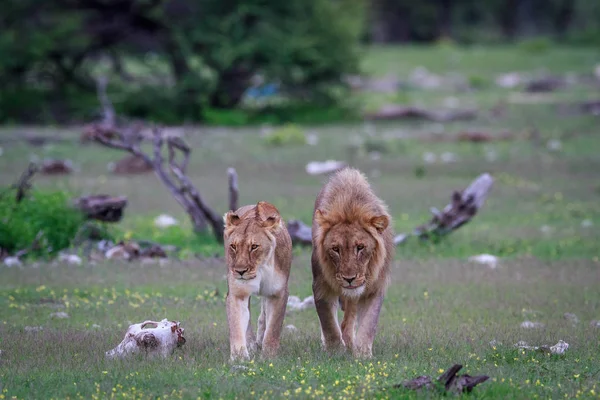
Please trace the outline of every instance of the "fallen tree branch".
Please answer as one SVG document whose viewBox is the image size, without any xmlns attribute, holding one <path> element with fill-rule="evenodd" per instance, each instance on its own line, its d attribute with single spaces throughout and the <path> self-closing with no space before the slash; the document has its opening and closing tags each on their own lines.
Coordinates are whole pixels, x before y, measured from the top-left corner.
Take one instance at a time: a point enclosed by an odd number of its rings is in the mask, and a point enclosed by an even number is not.
<svg viewBox="0 0 600 400">
<path fill-rule="evenodd" d="M 206 202 L 186 174 L 191 152 L 190 148 L 181 137 L 173 136 L 165 137 L 160 129 L 154 127 L 153 132 L 153 149 L 151 153 L 144 152 L 141 147 L 143 137 L 140 133 L 142 128 L 142 124 L 134 124 L 128 127 L 120 127 L 116 126 L 114 111 L 105 92 L 106 82 L 98 81 L 98 96 L 104 110 L 103 121 L 87 128 L 85 133 L 86 137 L 107 147 L 128 152 L 152 166 L 154 172 L 159 179 L 167 188 L 176 201 L 185 209 L 189 216 L 196 232 L 205 232 L 209 223 L 217 240 L 222 243 L 223 237 L 223 222 L 221 216 L 214 211 Z M 164 146 L 166 147 L 167 159 L 163 157 Z"/>
<path fill-rule="evenodd" d="M 422 239 L 428 239 L 432 237 L 439 237 L 444 236 L 458 229 L 469 221 L 474 217 L 484 204 L 494 181 L 491 175 L 484 173 L 476 178 L 466 189 L 461 192 L 455 191 L 452 195 L 452 200 L 441 212 L 432 206 L 431 211 L 433 217 L 429 222 L 416 228 L 412 233 L 401 234 L 395 237 L 394 242 L 397 245 L 405 242 L 408 237 L 412 236 L 416 236 Z"/>
<path fill-rule="evenodd" d="M 190 149 L 181 138 L 175 137 L 169 137 L 167 140 L 169 151 L 169 164 L 172 172 L 179 181 L 179 187 L 178 191 L 184 198 L 186 194 L 190 197 L 187 201 L 191 203 L 191 207 L 187 209 L 189 214 L 194 216 L 198 223 L 194 225 L 198 230 L 203 231 L 207 220 L 210 224 L 219 242 L 222 242 L 223 230 L 224 230 L 222 218 L 208 206 L 198 191 L 185 174 L 186 169 L 189 161 Z M 175 153 L 174 149 L 178 149 L 184 154 L 184 159 L 180 165 L 175 162 Z M 157 148 L 155 145 L 155 158 L 158 158 Z M 157 130 L 154 135 L 160 136 Z M 197 213 L 198 208 L 202 214 Z"/>
<path fill-rule="evenodd" d="M 78 198 L 74 200 L 74 205 L 83 212 L 87 219 L 92 219 L 104 222 L 117 222 L 122 219 L 123 211 L 127 204 L 127 197 L 123 196 L 114 197 L 107 195 L 91 195 Z"/>
</svg>

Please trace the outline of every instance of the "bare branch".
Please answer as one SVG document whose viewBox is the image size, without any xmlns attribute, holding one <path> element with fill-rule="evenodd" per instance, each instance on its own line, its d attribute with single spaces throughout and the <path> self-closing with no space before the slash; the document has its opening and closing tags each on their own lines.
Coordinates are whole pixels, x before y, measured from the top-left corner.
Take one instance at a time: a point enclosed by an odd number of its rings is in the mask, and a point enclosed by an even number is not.
<svg viewBox="0 0 600 400">
<path fill-rule="evenodd" d="M 155 173 L 159 179 L 167 188 L 175 199 L 186 211 L 192 221 L 195 231 L 199 232 L 206 231 L 207 221 L 211 226 L 214 234 L 218 241 L 223 241 L 223 225 L 222 218 L 208 206 L 198 191 L 186 175 L 191 150 L 184 140 L 178 137 L 171 137 L 165 138 L 162 131 L 156 126 L 153 130 L 153 151 L 149 154 L 144 152 L 141 148 L 140 144 L 143 139 L 141 133 L 141 124 L 135 124 L 125 128 L 120 128 L 116 126 L 114 111 L 106 96 L 105 90 L 106 82 L 100 79 L 98 83 L 99 93 L 99 99 L 105 110 L 104 122 L 87 128 L 86 137 L 107 147 L 126 151 L 144 160 L 147 164 L 152 166 Z M 163 156 L 163 149 L 166 143 L 167 153 L 167 163 Z M 177 162 L 178 152 L 183 156 L 181 162 Z M 165 169 L 168 163 L 169 172 Z"/>
<path fill-rule="evenodd" d="M 200 231 L 204 230 L 206 225 L 202 214 L 194 212 L 194 206 L 192 201 L 186 197 L 185 193 L 186 191 L 184 187 L 178 187 L 164 169 L 164 161 L 162 155 L 162 148 L 164 141 L 162 136 L 156 128 L 154 131 L 154 159 L 150 161 L 154 167 L 154 172 L 167 188 L 175 199 L 186 211 L 192 220 L 195 230 Z M 172 167 L 171 170 L 175 172 Z"/>
<path fill-rule="evenodd" d="M 238 188 L 238 178 L 236 170 L 233 168 L 228 168 L 227 172 L 228 174 L 229 198 L 229 209 L 233 211 L 237 210 L 238 206 L 239 189 Z"/>
<path fill-rule="evenodd" d="M 188 166 L 191 150 L 188 145 L 184 142 L 182 138 L 178 137 L 169 137 L 167 140 L 169 152 L 169 163 L 172 165 L 176 165 L 183 174 L 185 174 Z M 183 155 L 183 159 L 181 165 L 177 165 L 175 159 L 175 149 L 180 150 Z"/>
<path fill-rule="evenodd" d="M 213 230 L 219 241 L 222 241 L 223 227 L 222 218 L 209 207 L 189 179 L 176 164 L 171 165 L 171 170 L 181 184 L 181 191 L 189 194 L 194 203 L 195 206 L 200 209 L 203 214 L 205 219 L 209 221 Z"/>
<path fill-rule="evenodd" d="M 30 162 L 26 171 L 23 172 L 17 183 L 12 186 L 17 189 L 16 199 L 17 203 L 23 200 L 26 195 L 27 191 L 31 188 L 31 181 L 33 177 L 39 170 L 38 166 L 34 163 Z"/>
<path fill-rule="evenodd" d="M 40 241 L 44 234 L 44 233 L 41 229 L 36 235 L 36 236 L 30 246 L 24 249 L 17 251 L 14 255 L 14 257 L 19 258 L 23 257 L 25 255 L 31 251 L 33 251 L 38 250 L 40 245 Z"/>
</svg>

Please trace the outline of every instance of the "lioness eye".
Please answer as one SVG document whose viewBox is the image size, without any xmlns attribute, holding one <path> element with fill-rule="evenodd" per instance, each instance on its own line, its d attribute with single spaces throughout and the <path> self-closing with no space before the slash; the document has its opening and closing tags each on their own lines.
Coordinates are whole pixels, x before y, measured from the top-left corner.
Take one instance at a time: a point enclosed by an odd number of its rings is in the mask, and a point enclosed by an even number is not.
<svg viewBox="0 0 600 400">
<path fill-rule="evenodd" d="M 364 245 L 360 244 L 358 245 L 357 246 L 357 250 L 360 251 L 364 249 Z"/>
<path fill-rule="evenodd" d="M 236 245 L 235 244 L 231 244 L 230 247 L 233 251 L 236 251 Z"/>
<path fill-rule="evenodd" d="M 339 253 L 339 247 L 335 246 L 331 248 L 333 249 L 332 250 L 337 253 Z"/>
<path fill-rule="evenodd" d="M 260 245 L 254 244 L 251 246 L 251 250 L 256 250 L 259 246 Z"/>
</svg>

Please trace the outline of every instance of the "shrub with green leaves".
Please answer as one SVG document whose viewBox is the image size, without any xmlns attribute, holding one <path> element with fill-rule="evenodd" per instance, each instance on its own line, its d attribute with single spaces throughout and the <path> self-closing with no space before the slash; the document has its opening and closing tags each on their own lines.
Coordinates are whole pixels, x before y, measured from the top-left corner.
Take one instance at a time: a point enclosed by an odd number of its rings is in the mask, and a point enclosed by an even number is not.
<svg viewBox="0 0 600 400">
<path fill-rule="evenodd" d="M 14 190 L 1 190 L 0 195 L 0 247 L 11 253 L 30 247 L 35 240 L 38 233 L 42 232 L 39 242 L 40 247 L 29 254 L 36 256 L 43 256 L 47 254 L 54 254 L 70 245 L 77 232 L 85 221 L 85 217 L 81 212 L 70 205 L 71 194 L 60 191 L 50 191 L 34 190 L 26 197 L 17 203 Z"/>
<path fill-rule="evenodd" d="M 107 90 L 119 114 L 171 123 L 219 116 L 214 110 L 232 110 L 242 106 L 245 93 L 258 80 L 277 85 L 287 100 L 314 103 L 322 107 L 335 105 L 348 96 L 344 76 L 359 73 L 360 41 L 367 4 L 364 0 L 269 0 L 263 1 L 171 0 L 161 1 L 131 0 L 94 2 L 49 0 L 42 2 L 31 0 L 4 0 L 0 17 L 0 86 L 0 121 L 67 121 L 80 118 L 90 118 L 97 107 L 95 78 L 99 73 L 108 76 L 111 82 Z M 39 14 L 44 18 L 31 18 Z"/>
<path fill-rule="evenodd" d="M 306 144 L 306 138 L 301 128 L 294 124 L 287 124 L 282 127 L 273 131 L 266 135 L 264 139 L 266 143 L 272 146 L 300 145 Z"/>
<path fill-rule="evenodd" d="M 523 52 L 531 54 L 540 54 L 545 53 L 552 48 L 553 42 L 549 38 L 545 37 L 535 37 L 533 38 L 525 39 L 519 42 L 518 46 Z"/>
</svg>

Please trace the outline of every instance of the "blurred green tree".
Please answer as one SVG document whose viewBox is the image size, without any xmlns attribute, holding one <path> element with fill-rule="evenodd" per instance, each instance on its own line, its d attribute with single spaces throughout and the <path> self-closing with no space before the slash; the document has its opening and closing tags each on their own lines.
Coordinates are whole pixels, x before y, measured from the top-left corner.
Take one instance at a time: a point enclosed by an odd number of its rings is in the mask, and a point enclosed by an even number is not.
<svg viewBox="0 0 600 400">
<path fill-rule="evenodd" d="M 257 78 L 278 84 L 280 92 L 289 98 L 316 101 L 335 101 L 333 88 L 343 88 L 343 75 L 358 72 L 359 45 L 366 2 L 361 0 L 48 0 L 41 2 L 33 0 L 4 0 L 0 17 L 0 120 L 37 120 L 50 116 L 60 120 L 84 113 L 94 103 L 94 74 L 109 73 L 120 81 L 119 87 L 112 86 L 118 108 L 132 110 L 134 114 L 153 114 L 168 106 L 182 118 L 201 118 L 204 107 L 231 109 L 239 105 L 245 92 Z M 131 72 L 137 68 L 146 74 Z"/>
</svg>

